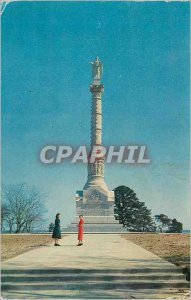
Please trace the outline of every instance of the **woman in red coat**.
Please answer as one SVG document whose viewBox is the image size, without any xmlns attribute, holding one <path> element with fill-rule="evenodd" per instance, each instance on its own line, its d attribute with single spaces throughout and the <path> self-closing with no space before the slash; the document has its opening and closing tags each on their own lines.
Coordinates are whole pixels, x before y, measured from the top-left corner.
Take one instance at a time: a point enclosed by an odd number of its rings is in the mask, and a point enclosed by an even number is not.
<svg viewBox="0 0 191 300">
<path fill-rule="evenodd" d="M 78 242 L 77 246 L 81 246 L 83 245 L 83 241 L 84 227 L 84 222 L 83 215 L 81 215 L 79 216 L 80 220 L 78 226 L 77 224 L 78 228 Z"/>
</svg>

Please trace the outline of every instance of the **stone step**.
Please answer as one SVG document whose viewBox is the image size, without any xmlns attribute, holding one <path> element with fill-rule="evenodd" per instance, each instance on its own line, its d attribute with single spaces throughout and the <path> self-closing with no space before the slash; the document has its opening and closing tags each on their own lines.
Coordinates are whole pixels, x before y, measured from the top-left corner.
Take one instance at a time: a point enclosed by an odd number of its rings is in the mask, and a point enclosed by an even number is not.
<svg viewBox="0 0 191 300">
<path fill-rule="evenodd" d="M 86 224 L 84 227 L 84 232 L 87 233 L 123 233 L 128 231 L 122 226 L 123 225 L 118 224 Z M 71 224 L 71 225 L 63 230 L 63 232 L 77 232 L 77 226 L 75 224 Z"/>
<path fill-rule="evenodd" d="M 157 276 L 162 274 L 168 276 L 183 276 L 181 269 L 171 264 L 167 265 L 168 263 L 167 261 L 165 267 L 160 268 L 154 267 L 148 267 L 143 264 L 143 268 L 132 268 L 130 267 L 126 269 L 119 269 L 115 268 L 111 269 L 90 269 L 60 268 L 52 268 L 46 269 L 48 268 L 40 269 L 32 269 L 30 268 L 29 270 L 24 268 L 16 269 L 3 269 L 2 267 L 1 274 L 3 276 L 35 276 L 39 275 L 54 276 L 58 275 L 67 276 L 71 276 L 75 275 L 79 276 L 85 275 L 89 276 L 96 275 L 105 275 L 103 276 L 109 275 L 132 276 L 155 276 L 157 273 Z"/>
<path fill-rule="evenodd" d="M 60 290 L 45 290 L 47 289 L 37 290 L 13 291 L 10 293 L 8 298 L 3 298 L 6 299 L 36 299 L 40 300 L 41 299 L 81 299 L 139 299 L 159 299 L 163 300 L 169 298 L 167 299 L 172 299 L 172 292 L 173 294 L 173 299 L 181 300 L 184 299 L 190 299 L 187 297 L 185 298 L 185 294 L 184 290 L 173 289 L 169 291 L 169 289 L 156 290 L 142 289 L 140 288 L 135 291 L 131 289 L 127 291 L 118 289 L 112 290 L 99 290 L 95 289 L 87 290 L 72 290 L 68 289 Z M 141 295 L 147 295 L 146 298 Z"/>
<path fill-rule="evenodd" d="M 123 225 L 119 223 L 116 219 L 115 221 L 114 215 L 108 216 L 86 216 L 85 214 L 84 219 L 85 222 L 84 227 L 85 233 L 123 233 L 128 231 L 123 227 Z M 77 215 L 70 225 L 62 230 L 68 233 L 72 233 L 77 232 L 77 226 L 79 222 L 79 218 Z"/>
<path fill-rule="evenodd" d="M 181 273 L 179 269 L 167 269 L 164 271 L 156 269 L 157 276 L 154 269 L 151 269 L 152 274 L 148 269 L 142 270 L 142 274 L 138 271 L 133 269 L 125 270 L 111 270 L 109 273 L 103 270 L 96 271 L 90 270 L 77 270 L 30 270 L 30 273 L 25 270 L 2 270 L 2 291 L 10 291 L 20 290 L 24 291 L 29 290 L 44 290 L 46 284 L 46 290 L 56 289 L 59 290 L 71 290 L 75 289 L 90 290 L 94 289 L 105 290 L 116 289 L 118 290 L 141 289 L 189 289 L 189 284 Z M 128 272 L 128 275 L 125 273 Z"/>
<path fill-rule="evenodd" d="M 185 282 L 184 278 L 180 275 L 176 275 L 172 276 L 164 275 L 158 276 L 150 275 L 144 276 L 146 275 L 140 276 L 142 275 L 136 276 L 132 276 L 118 275 L 120 276 L 112 275 L 96 275 L 92 274 L 91 276 L 83 274 L 80 275 L 81 278 L 79 280 L 79 276 L 71 274 L 65 274 L 67 275 L 59 276 L 54 276 L 48 275 L 46 276 L 38 275 L 38 277 L 34 276 L 27 275 L 23 276 L 18 275 L 14 276 L 2 276 L 1 281 L 3 283 L 32 282 L 37 282 L 41 281 L 52 282 L 64 280 L 65 281 L 82 281 L 86 280 L 86 282 L 93 281 L 91 280 L 100 281 L 119 281 L 117 280 L 124 281 L 132 282 L 144 280 L 146 282 L 156 280 L 157 282 L 168 281 L 168 282 L 172 280 L 179 280 L 179 282 Z"/>
<path fill-rule="evenodd" d="M 117 224 L 119 225 L 118 219 L 117 221 L 113 215 L 109 216 L 88 216 L 84 215 L 84 220 L 85 224 Z M 79 216 L 76 216 L 74 220 L 73 219 L 72 224 L 78 224 L 79 222 Z"/>
<path fill-rule="evenodd" d="M 151 282 L 153 281 L 147 282 L 143 281 L 133 282 L 129 283 L 129 282 L 88 282 L 89 283 L 85 282 L 84 283 L 77 281 L 73 281 L 75 282 L 51 282 L 53 283 L 46 282 L 46 287 L 44 283 L 45 282 L 31 283 L 24 283 L 23 281 L 22 285 L 19 283 L 2 284 L 1 291 L 8 291 L 10 292 L 16 290 L 23 290 L 21 291 L 30 290 L 45 290 L 43 289 L 50 290 L 52 289 L 57 290 L 62 290 L 69 289 L 73 290 L 74 288 L 78 290 L 89 290 L 93 289 L 106 290 L 112 290 L 119 289 L 117 290 L 140 289 L 167 289 L 167 288 L 171 289 L 175 288 L 182 289 L 186 289 L 190 287 L 187 283 L 183 282 L 176 281 L 172 282 Z"/>
</svg>

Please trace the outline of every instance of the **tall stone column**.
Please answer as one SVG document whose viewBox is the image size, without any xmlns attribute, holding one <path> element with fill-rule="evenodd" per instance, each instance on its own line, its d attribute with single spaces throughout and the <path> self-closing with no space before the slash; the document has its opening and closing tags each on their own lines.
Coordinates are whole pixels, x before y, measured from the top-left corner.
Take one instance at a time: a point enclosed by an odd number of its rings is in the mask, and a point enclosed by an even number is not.
<svg viewBox="0 0 191 300">
<path fill-rule="evenodd" d="M 103 154 L 99 152 L 99 158 L 96 159 L 95 162 L 91 162 L 90 157 L 93 149 L 97 146 L 99 150 L 102 145 L 102 95 L 104 91 L 104 87 L 101 83 L 101 79 L 103 71 L 103 65 L 98 58 L 92 63 L 92 74 L 93 80 L 90 86 L 90 92 L 92 93 L 91 108 L 91 149 L 89 154 L 88 171 L 88 176 L 87 181 L 82 190 L 76 190 L 76 217 L 72 223 L 67 229 L 70 232 L 76 232 L 76 226 L 79 221 L 79 215 L 83 214 L 85 221 L 85 232 L 121 232 L 125 231 L 114 217 L 114 192 L 109 190 L 104 180 L 104 158 Z"/>
<path fill-rule="evenodd" d="M 101 72 L 98 74 L 92 74 L 94 75 L 93 79 L 93 83 L 90 87 L 90 92 L 92 93 L 92 97 L 91 120 L 91 150 L 89 154 L 89 158 L 91 155 L 93 147 L 102 145 L 102 95 L 104 91 L 104 86 L 100 83 L 101 77 Z M 84 187 L 84 191 L 91 187 L 94 187 L 99 186 L 97 187 L 104 189 L 102 190 L 108 191 L 108 187 L 104 181 L 104 156 L 101 157 L 96 159 L 94 163 L 88 162 L 88 179 Z M 93 63 L 95 64 L 100 64 L 102 68 L 102 63 L 98 59 Z"/>
<path fill-rule="evenodd" d="M 91 144 L 92 148 L 94 145 L 102 145 L 102 95 L 104 91 L 104 87 L 102 84 L 98 85 L 94 85 L 94 84 L 90 86 L 90 90 L 92 94 L 92 102 L 91 121 Z"/>
</svg>

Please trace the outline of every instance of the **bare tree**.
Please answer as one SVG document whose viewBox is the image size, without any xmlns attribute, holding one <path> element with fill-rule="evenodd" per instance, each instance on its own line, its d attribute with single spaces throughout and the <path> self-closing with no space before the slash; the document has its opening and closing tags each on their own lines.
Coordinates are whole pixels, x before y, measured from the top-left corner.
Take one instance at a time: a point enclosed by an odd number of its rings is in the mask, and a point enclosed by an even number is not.
<svg viewBox="0 0 191 300">
<path fill-rule="evenodd" d="M 4 203 L 2 203 L 1 208 L 1 232 L 3 230 L 4 226 L 8 213 L 8 208 L 6 204 Z"/>
<path fill-rule="evenodd" d="M 14 226 L 15 222 L 15 218 L 14 217 L 10 212 L 6 217 L 6 223 L 9 229 L 9 233 L 12 233 L 13 231 Z"/>
<path fill-rule="evenodd" d="M 28 193 L 27 202 L 25 209 L 25 224 L 23 230 L 24 231 L 30 232 L 33 227 L 37 224 L 44 221 L 43 216 L 45 212 L 41 199 L 45 196 L 39 192 L 39 190 L 34 187 L 32 187 Z"/>
<path fill-rule="evenodd" d="M 18 233 L 26 231 L 26 232 L 30 232 L 33 226 L 38 223 L 43 221 L 43 214 L 45 213 L 44 206 L 42 200 L 44 196 L 38 189 L 32 186 L 29 186 L 25 184 L 20 184 L 16 185 L 9 185 L 3 188 L 3 198 L 8 208 L 9 213 L 7 217 L 7 223 L 11 232 L 14 224 L 15 224 L 15 232 Z"/>
</svg>

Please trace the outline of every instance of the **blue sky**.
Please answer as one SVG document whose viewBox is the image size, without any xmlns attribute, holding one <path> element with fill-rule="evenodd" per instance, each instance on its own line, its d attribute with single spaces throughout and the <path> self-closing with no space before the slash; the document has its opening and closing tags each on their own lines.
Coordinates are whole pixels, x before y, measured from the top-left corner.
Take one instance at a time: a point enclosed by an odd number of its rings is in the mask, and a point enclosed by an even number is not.
<svg viewBox="0 0 191 300">
<path fill-rule="evenodd" d="M 2 180 L 4 184 L 25 182 L 37 186 L 47 194 L 46 205 L 48 212 L 48 221 L 54 221 L 54 213 L 61 212 L 64 225 L 71 221 L 75 213 L 75 192 L 83 187 L 87 176 L 86 165 L 72 165 L 68 163 L 55 166 L 43 166 L 39 160 L 39 152 L 44 145 L 55 144 L 78 146 L 82 144 L 88 145 L 90 141 L 90 127 L 91 95 L 89 91 L 91 80 L 91 67 L 89 63 L 98 55 L 104 64 L 103 80 L 105 91 L 103 99 L 104 129 L 103 139 L 105 145 L 147 145 L 152 162 L 149 166 L 107 165 L 105 175 L 107 184 L 112 189 L 121 184 L 126 185 L 135 190 L 140 200 L 145 201 L 147 206 L 152 209 L 153 214 L 164 213 L 183 222 L 185 229 L 189 226 L 189 82 L 189 3 L 143 2 L 145 3 L 119 2 L 14 2 L 7 6 L 2 17 Z"/>
</svg>

